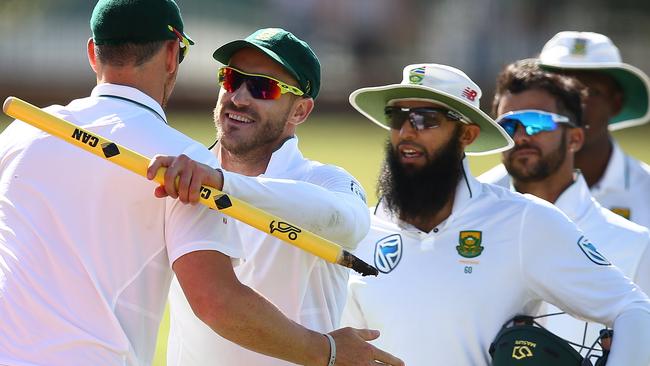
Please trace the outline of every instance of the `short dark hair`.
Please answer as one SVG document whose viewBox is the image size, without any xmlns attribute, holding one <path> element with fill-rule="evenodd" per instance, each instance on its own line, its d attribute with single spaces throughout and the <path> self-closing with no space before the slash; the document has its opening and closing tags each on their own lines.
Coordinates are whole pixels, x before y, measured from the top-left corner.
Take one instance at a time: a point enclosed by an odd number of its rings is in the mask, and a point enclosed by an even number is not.
<svg viewBox="0 0 650 366">
<path fill-rule="evenodd" d="M 129 65 L 136 66 L 140 66 L 150 60 L 164 45 L 168 41 L 152 41 L 154 42 L 138 43 L 104 44 L 100 45 L 95 44 L 95 53 L 98 60 L 102 63 L 113 66 L 118 66 L 120 67 Z"/>
<path fill-rule="evenodd" d="M 497 84 L 492 106 L 492 113 L 496 116 L 500 100 L 506 93 L 516 94 L 528 90 L 537 89 L 545 91 L 552 95 L 556 99 L 558 111 L 562 114 L 567 116 L 578 126 L 582 126 L 583 105 L 587 94 L 585 86 L 575 77 L 549 72 L 540 68 L 537 59 L 524 59 L 512 63 L 504 67 L 497 79 Z"/>
</svg>

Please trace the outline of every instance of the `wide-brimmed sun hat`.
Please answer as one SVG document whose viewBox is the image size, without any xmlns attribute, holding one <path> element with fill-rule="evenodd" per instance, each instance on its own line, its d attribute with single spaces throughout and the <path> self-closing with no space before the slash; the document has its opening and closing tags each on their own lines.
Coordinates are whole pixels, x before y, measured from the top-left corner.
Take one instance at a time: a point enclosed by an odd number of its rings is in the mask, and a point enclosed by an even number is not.
<svg viewBox="0 0 650 366">
<path fill-rule="evenodd" d="M 350 95 L 349 100 L 352 106 L 373 122 L 386 129 L 390 129 L 385 116 L 385 107 L 391 103 L 401 100 L 423 100 L 441 104 L 462 115 L 464 120 L 478 125 L 482 131 L 474 142 L 466 147 L 465 152 L 469 155 L 482 155 L 500 152 L 511 148 L 514 144 L 512 140 L 502 128 L 491 118 L 480 109 L 479 104 L 482 93 L 479 87 L 463 72 L 453 67 L 437 64 L 413 64 L 405 67 L 403 71 L 403 79 L 401 83 L 383 86 L 362 88 L 355 91 Z"/>
<path fill-rule="evenodd" d="M 545 44 L 539 56 L 540 66 L 549 69 L 573 70 L 578 71 L 595 71 L 607 74 L 614 78 L 623 90 L 623 105 L 620 112 L 609 121 L 609 129 L 614 130 L 644 124 L 650 120 L 650 80 L 644 72 L 633 66 L 622 62 L 619 50 L 607 36 L 592 32 L 563 31 L 558 33 Z"/>
</svg>

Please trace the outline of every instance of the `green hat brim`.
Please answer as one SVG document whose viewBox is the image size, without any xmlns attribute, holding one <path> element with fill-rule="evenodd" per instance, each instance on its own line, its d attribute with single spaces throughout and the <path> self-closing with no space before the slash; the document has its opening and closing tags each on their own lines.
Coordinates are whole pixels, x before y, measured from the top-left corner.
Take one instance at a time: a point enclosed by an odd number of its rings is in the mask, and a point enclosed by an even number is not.
<svg viewBox="0 0 650 366">
<path fill-rule="evenodd" d="M 213 52 L 213 58 L 225 65 L 228 65 L 230 59 L 234 53 L 244 48 L 253 48 L 263 52 L 283 67 L 299 82 L 301 80 L 298 74 L 290 65 L 290 64 L 276 53 L 266 48 L 245 40 L 235 40 L 223 45 Z"/>
<path fill-rule="evenodd" d="M 465 148 L 465 154 L 470 155 L 484 155 L 496 153 L 512 148 L 514 143 L 504 130 L 485 113 L 459 98 L 443 92 L 435 91 L 430 88 L 419 85 L 393 84 L 385 86 L 364 88 L 355 91 L 349 96 L 349 101 L 353 107 L 376 124 L 385 129 L 389 130 L 390 128 L 385 121 L 384 109 L 389 101 L 396 99 L 422 98 L 441 102 L 463 115 L 473 123 L 477 124 L 482 131 L 474 142 Z"/>
<path fill-rule="evenodd" d="M 624 96 L 623 106 L 618 114 L 610 119 L 608 127 L 611 131 L 644 124 L 650 121 L 650 81 L 647 75 L 640 70 L 630 65 L 622 63 L 582 64 L 560 65 L 562 64 L 545 64 L 540 63 L 541 67 L 552 70 L 556 70 L 595 71 L 607 74 L 614 78 L 623 90 Z"/>
</svg>

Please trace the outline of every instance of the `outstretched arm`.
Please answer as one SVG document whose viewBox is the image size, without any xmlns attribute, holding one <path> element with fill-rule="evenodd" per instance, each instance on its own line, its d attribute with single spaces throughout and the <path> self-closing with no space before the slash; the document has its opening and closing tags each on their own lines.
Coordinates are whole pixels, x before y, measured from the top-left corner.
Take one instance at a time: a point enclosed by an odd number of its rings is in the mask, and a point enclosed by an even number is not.
<svg viewBox="0 0 650 366">
<path fill-rule="evenodd" d="M 263 210 L 283 218 L 290 222 L 352 250 L 369 230 L 370 220 L 362 188 L 354 178 L 342 170 L 332 166 L 321 166 L 314 170 L 310 182 L 259 177 L 250 177 L 219 170 L 192 160 L 183 154 L 177 157 L 167 156 L 157 156 L 151 161 L 147 176 L 152 179 L 159 167 L 167 167 L 164 185 L 157 188 L 155 193 L 158 198 L 167 195 L 173 198 L 178 198 L 181 202 L 194 204 L 198 201 L 201 184 L 209 185 L 230 194 Z M 177 176 L 179 179 L 178 188 L 173 183 Z"/>
<path fill-rule="evenodd" d="M 230 257 L 216 251 L 195 251 L 182 256 L 174 262 L 173 267 L 182 288 L 195 314 L 216 332 L 225 338 L 251 350 L 298 364 L 324 366 L 328 364 L 330 352 L 329 342 L 323 334 L 309 330 L 285 317 L 274 305 L 253 290 L 239 282 L 234 273 Z M 343 328 L 330 333 L 335 340 L 337 352 L 336 366 L 355 365 L 369 365 L 379 361 L 389 365 L 403 365 L 402 361 L 366 342 L 379 336 L 378 331 Z"/>
</svg>

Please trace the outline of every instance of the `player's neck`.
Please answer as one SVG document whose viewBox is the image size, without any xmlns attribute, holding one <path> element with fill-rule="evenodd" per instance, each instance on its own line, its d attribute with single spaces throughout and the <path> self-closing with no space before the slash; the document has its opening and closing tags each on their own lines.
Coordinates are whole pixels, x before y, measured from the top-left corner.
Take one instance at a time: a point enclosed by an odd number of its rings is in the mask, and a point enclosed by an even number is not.
<svg viewBox="0 0 650 366">
<path fill-rule="evenodd" d="M 236 173 L 248 176 L 257 176 L 266 172 L 272 153 L 260 149 L 254 150 L 244 154 L 236 154 L 229 151 L 220 145 L 217 145 L 216 150 L 221 165 L 225 170 Z"/>
<path fill-rule="evenodd" d="M 452 211 L 454 200 L 455 195 L 451 195 L 450 199 L 445 204 L 442 208 L 433 215 L 425 216 L 419 216 L 412 218 L 401 218 L 401 220 L 408 223 L 412 225 L 421 231 L 427 233 L 431 231 L 450 216 Z"/>
<path fill-rule="evenodd" d="M 584 145 L 581 150 L 575 154 L 575 167 L 581 170 L 587 184 L 590 187 L 599 182 L 605 173 L 607 167 L 613 150 L 613 144 L 609 138 L 601 142 L 597 142 Z"/>
<path fill-rule="evenodd" d="M 539 198 L 541 198 L 551 203 L 555 203 L 559 197 L 568 187 L 572 185 L 575 180 L 575 178 L 572 170 L 561 169 L 546 178 L 541 180 L 529 182 L 523 182 L 513 179 L 513 185 L 517 192 L 531 194 Z"/>
</svg>

